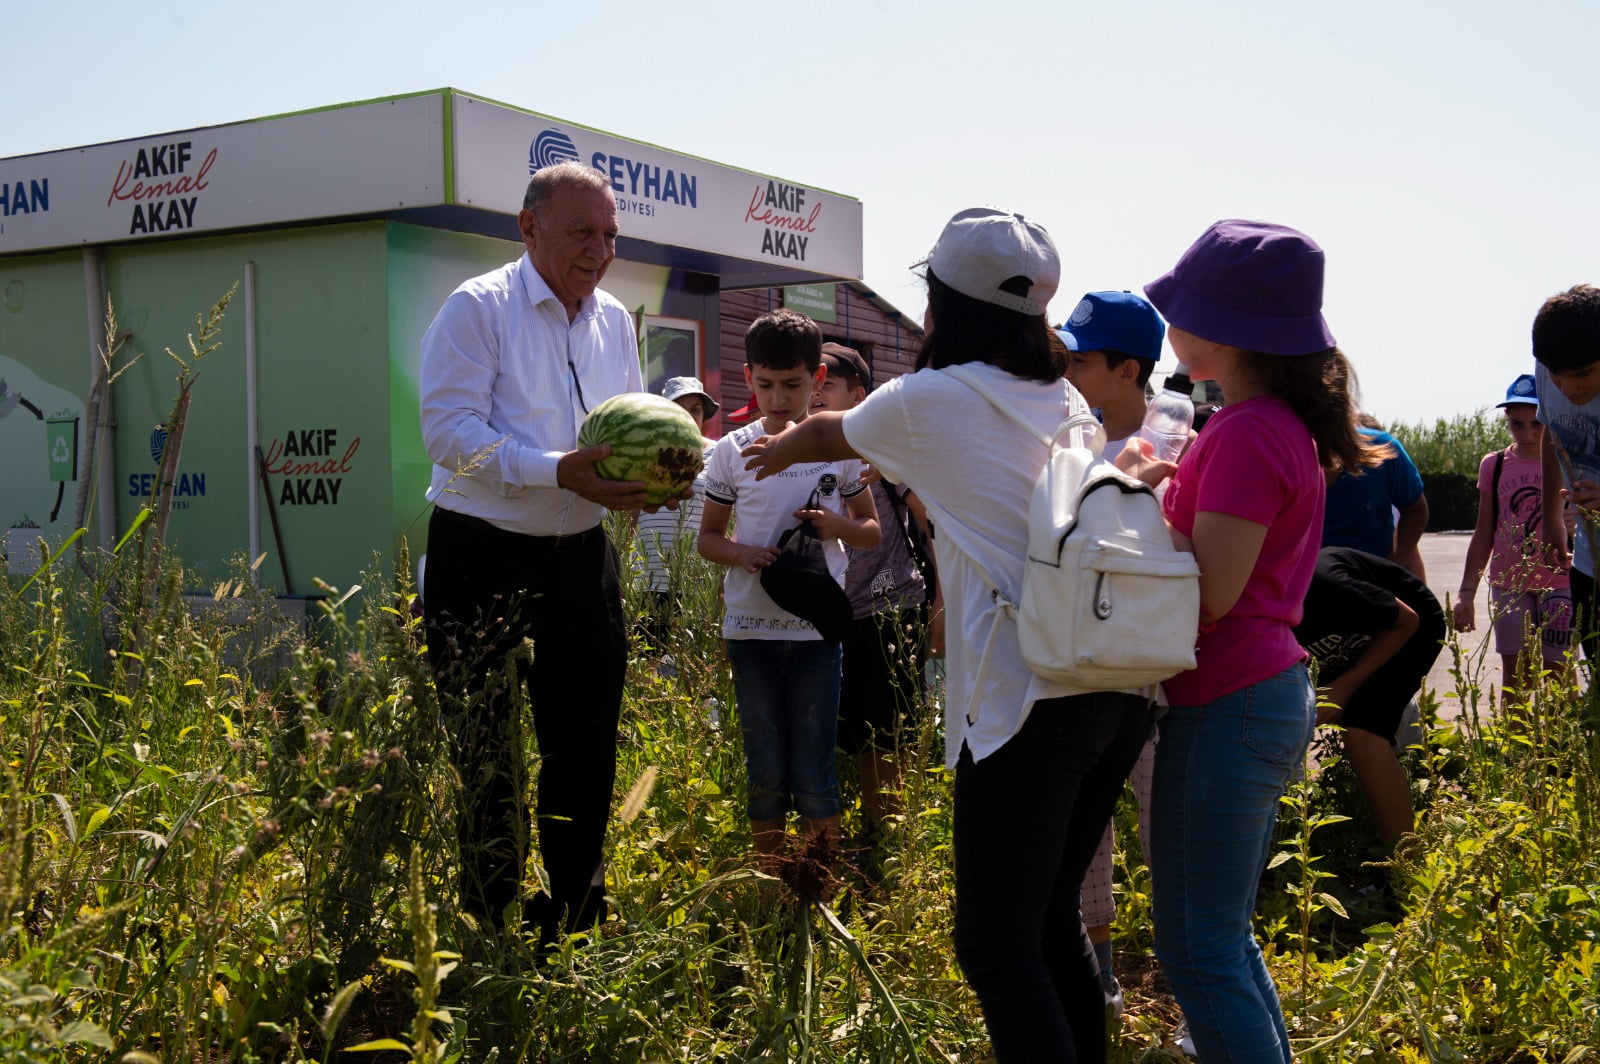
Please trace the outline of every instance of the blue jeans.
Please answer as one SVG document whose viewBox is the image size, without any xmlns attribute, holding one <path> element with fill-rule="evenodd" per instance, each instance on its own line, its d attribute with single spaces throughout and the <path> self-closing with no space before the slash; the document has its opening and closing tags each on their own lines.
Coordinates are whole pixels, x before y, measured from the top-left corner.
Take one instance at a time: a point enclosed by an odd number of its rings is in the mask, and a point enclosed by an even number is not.
<svg viewBox="0 0 1600 1064">
<path fill-rule="evenodd" d="M 1202 706 L 1174 706 L 1162 720 L 1152 792 L 1152 860 L 1154 934 L 1157 957 L 1188 1022 L 1200 1058 L 1210 1064 L 1291 1064 L 1291 1052 L 1279 1002 L 1250 924 L 1259 882 L 1268 857 L 1279 801 L 1296 766 L 1302 762 L 1314 728 L 1315 698 L 1303 664 Z"/>
<path fill-rule="evenodd" d="M 783 817 L 792 808 L 805 818 L 816 820 L 838 815 L 840 807 L 834 764 L 842 660 L 840 644 L 822 640 L 807 641 L 743 639 L 726 641 L 733 670 L 737 708 L 744 740 L 748 785 L 748 814 L 751 821 Z"/>
<path fill-rule="evenodd" d="M 1130 770 L 1151 733 L 1151 704 L 1144 697 L 1105 691 L 1037 702 L 1019 731 L 998 750 L 978 762 L 964 746 L 955 774 L 954 821 L 956 891 L 955 950 L 963 973 L 979 999 L 997 1061 L 1093 1064 L 1106 1058 L 1106 1008 L 1097 960 L 1079 916 L 1080 884 L 1109 821 Z"/>
</svg>

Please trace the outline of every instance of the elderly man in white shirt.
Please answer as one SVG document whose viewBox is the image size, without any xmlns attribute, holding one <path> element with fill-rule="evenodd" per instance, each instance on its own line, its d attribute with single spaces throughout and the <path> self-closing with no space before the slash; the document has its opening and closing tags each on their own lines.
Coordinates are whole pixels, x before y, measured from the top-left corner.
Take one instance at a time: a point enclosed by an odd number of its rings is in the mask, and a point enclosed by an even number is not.
<svg viewBox="0 0 1600 1064">
<path fill-rule="evenodd" d="M 423 441 L 434 464 L 424 601 L 430 662 L 451 730 L 463 795 L 459 818 L 461 907 L 484 924 L 504 923 L 538 933 L 544 945 L 604 918 L 602 849 L 615 773 L 616 737 L 627 658 L 616 554 L 600 525 L 606 509 L 637 510 L 646 500 L 643 483 L 603 481 L 594 469 L 609 447 L 577 448 L 577 432 L 589 409 L 617 393 L 642 390 L 633 316 L 598 286 L 614 257 L 619 214 L 608 181 L 600 172 L 573 162 L 540 170 L 531 180 L 517 223 L 527 251 L 519 260 L 466 282 L 449 297 L 421 342 L 421 410 Z M 531 833 L 515 686 L 528 685 L 540 761 L 537 793 L 538 839 L 551 890 L 524 898 L 522 882 Z"/>
</svg>

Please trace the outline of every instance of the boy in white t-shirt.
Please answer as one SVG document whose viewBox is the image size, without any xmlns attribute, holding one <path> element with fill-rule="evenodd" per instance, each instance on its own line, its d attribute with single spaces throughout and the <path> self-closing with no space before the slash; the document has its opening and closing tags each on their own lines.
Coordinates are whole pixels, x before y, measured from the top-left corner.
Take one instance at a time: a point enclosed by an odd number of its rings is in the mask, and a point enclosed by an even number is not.
<svg viewBox="0 0 1600 1064">
<path fill-rule="evenodd" d="M 881 537 L 872 496 L 860 483 L 860 460 L 803 463 L 758 483 L 739 452 L 756 439 L 777 433 L 808 414 L 813 391 L 823 379 L 821 332 L 812 320 L 786 308 L 759 317 L 747 330 L 745 377 L 763 417 L 724 436 L 713 451 L 707 470 L 706 499 L 697 547 L 704 558 L 731 567 L 726 579 L 723 633 L 734 675 L 736 702 L 745 744 L 750 818 L 754 849 L 769 864 L 787 845 L 787 812 L 798 811 L 803 834 L 837 840 L 840 807 L 834 764 L 841 668 L 841 644 L 825 639 L 812 624 L 777 606 L 761 585 L 760 572 L 776 558 L 779 537 L 803 519 L 810 519 L 822 540 L 830 572 L 842 589 L 847 559 L 842 543 L 861 548 L 875 546 Z M 727 529 L 736 508 L 739 522 L 731 538 Z M 815 491 L 818 508 L 806 509 Z"/>
</svg>

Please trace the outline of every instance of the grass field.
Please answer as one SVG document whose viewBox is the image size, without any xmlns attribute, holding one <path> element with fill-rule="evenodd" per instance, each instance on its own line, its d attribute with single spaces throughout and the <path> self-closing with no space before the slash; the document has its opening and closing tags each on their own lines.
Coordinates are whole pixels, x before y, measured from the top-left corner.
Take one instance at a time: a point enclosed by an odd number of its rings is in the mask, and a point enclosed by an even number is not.
<svg viewBox="0 0 1600 1064">
<path fill-rule="evenodd" d="M 172 559 L 153 585 L 141 578 L 134 536 L 119 557 L 62 557 L 31 580 L 0 585 L 0 743 L 0 1060 L 243 1061 L 985 1061 L 982 1022 L 951 955 L 950 778 L 940 766 L 935 700 L 925 732 L 910 739 L 905 817 L 892 830 L 884 888 L 850 874 L 829 907 L 809 903 L 756 874 L 749 859 L 737 717 L 718 638 L 714 576 L 691 558 L 680 561 L 686 612 L 671 648 L 677 675 L 661 680 L 643 655 L 631 662 L 620 736 L 619 779 L 607 874 L 616 913 L 595 938 L 540 964 L 530 941 L 488 934 L 455 911 L 454 780 L 406 586 L 335 589 L 309 624 L 286 617 L 240 573 L 195 602 Z M 1578 1062 L 1600 1056 L 1600 753 L 1580 694 L 1554 679 L 1500 727 L 1482 661 L 1458 662 L 1465 716 L 1456 728 L 1431 728 L 1409 758 L 1420 809 L 1419 830 L 1387 867 L 1373 866 L 1350 772 L 1331 756 L 1286 798 L 1257 917 L 1301 1060 Z M 1174 1009 L 1150 957 L 1149 885 L 1126 805 L 1119 814 L 1117 950 L 1130 1001 L 1111 1048 L 1116 1061 L 1168 1061 Z"/>
</svg>

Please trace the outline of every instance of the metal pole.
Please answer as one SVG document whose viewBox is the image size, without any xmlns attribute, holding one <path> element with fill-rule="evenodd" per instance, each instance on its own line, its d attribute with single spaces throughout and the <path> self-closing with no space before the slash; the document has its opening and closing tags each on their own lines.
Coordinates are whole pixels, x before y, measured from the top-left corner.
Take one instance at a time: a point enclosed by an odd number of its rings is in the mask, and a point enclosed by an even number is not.
<svg viewBox="0 0 1600 1064">
<path fill-rule="evenodd" d="M 244 273 L 245 414 L 245 444 L 247 499 L 247 560 L 253 585 L 259 586 L 258 570 L 254 563 L 261 553 L 259 522 L 259 496 L 255 486 L 260 478 L 262 490 L 270 490 L 261 467 L 257 414 L 256 283 L 256 263 L 247 260 Z"/>
<path fill-rule="evenodd" d="M 99 402 L 95 425 L 87 427 L 95 442 L 89 465 L 89 474 L 94 478 L 96 541 L 101 549 L 112 548 L 116 536 L 115 483 L 113 464 L 113 435 L 115 422 L 107 368 L 102 360 L 101 346 L 116 341 L 103 335 L 107 303 L 102 275 L 103 253 L 98 246 L 84 248 L 83 262 L 89 344 L 90 374 L 90 396 L 99 391 Z"/>
</svg>

